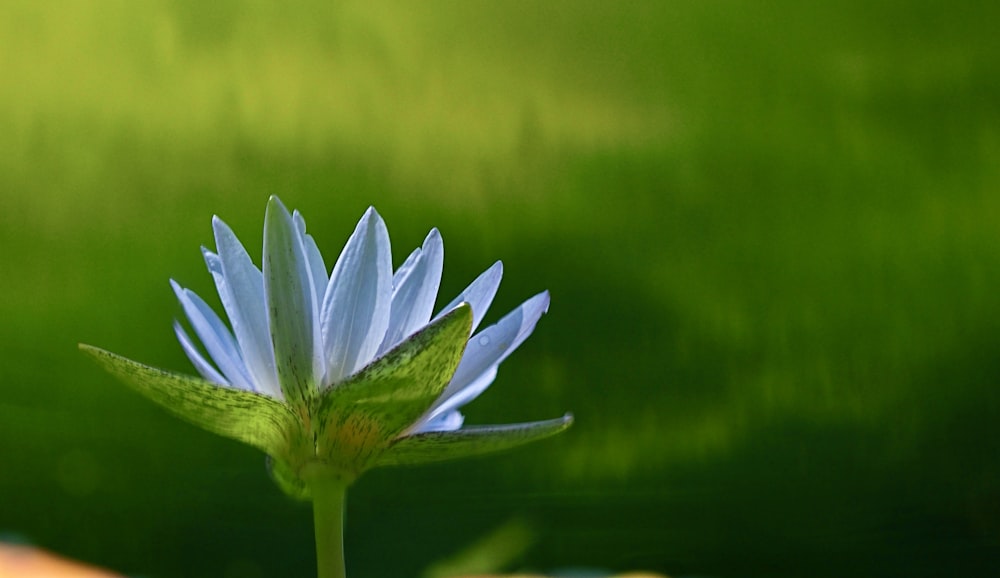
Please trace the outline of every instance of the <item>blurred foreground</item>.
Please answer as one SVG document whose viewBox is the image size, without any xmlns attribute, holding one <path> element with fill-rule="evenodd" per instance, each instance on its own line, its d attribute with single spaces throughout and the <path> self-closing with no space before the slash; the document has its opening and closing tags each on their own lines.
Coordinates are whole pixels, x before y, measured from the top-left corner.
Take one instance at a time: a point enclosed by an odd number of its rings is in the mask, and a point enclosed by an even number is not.
<svg viewBox="0 0 1000 578">
<path fill-rule="evenodd" d="M 25 546 L 11 546 L 0 543 L 0 578 L 114 578 L 120 576 L 115 574 L 52 555 L 43 551 Z"/>
<path fill-rule="evenodd" d="M 24 546 L 11 546 L 0 543 L 0 578 L 119 578 L 121 576 L 56 556 L 40 550 Z M 627 573 L 608 578 L 667 578 L 662 576 L 648 573 Z M 472 576 L 458 577 L 454 578 L 502 578 L 498 575 L 484 575 Z M 508 575 L 508 578 L 545 578 L 537 575 Z M 567 578 L 572 575 L 562 575 Z"/>
</svg>

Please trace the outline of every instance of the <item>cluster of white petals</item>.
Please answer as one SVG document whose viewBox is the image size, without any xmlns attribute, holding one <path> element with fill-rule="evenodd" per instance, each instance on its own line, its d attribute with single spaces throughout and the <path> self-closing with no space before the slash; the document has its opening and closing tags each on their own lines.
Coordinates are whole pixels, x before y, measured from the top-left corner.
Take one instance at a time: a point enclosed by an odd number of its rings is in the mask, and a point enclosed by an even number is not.
<svg viewBox="0 0 1000 578">
<path fill-rule="evenodd" d="M 476 332 L 495 295 L 502 276 L 502 264 L 497 261 L 435 315 L 434 308 L 443 269 L 443 242 L 435 228 L 394 272 L 386 223 L 372 207 L 363 215 L 330 272 L 300 213 L 290 213 L 275 196 L 270 199 L 265 219 L 262 268 L 258 268 L 231 229 L 217 217 L 213 219 L 216 252 L 203 248 L 205 263 L 213 276 L 229 325 L 196 294 L 170 281 L 204 353 L 179 322 L 174 327 L 183 349 L 201 375 L 211 382 L 292 403 L 339 385 L 428 325 L 464 302 L 472 308 L 471 336 L 451 381 L 430 408 L 402 434 L 459 430 L 464 418 L 458 409 L 478 396 L 494 381 L 499 364 L 529 336 L 550 302 L 547 291 L 533 296 L 493 325 Z"/>
</svg>

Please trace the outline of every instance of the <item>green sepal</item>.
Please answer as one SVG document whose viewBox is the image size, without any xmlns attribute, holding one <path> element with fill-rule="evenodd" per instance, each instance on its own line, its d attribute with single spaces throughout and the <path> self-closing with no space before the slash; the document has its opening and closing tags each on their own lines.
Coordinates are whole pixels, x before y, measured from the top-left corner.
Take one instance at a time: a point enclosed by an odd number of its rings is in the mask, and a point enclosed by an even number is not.
<svg viewBox="0 0 1000 578">
<path fill-rule="evenodd" d="M 471 330 L 472 312 L 469 304 L 462 304 L 438 320 L 422 329 L 351 378 L 321 392 L 315 425 L 317 429 L 317 455 L 342 462 L 346 469 L 360 474 L 377 454 L 424 413 L 448 385 L 461 359 Z"/>
<path fill-rule="evenodd" d="M 454 459 L 505 450 L 557 434 L 569 428 L 573 421 L 571 413 L 559 418 L 542 421 L 504 425 L 467 427 L 455 431 L 418 433 L 401 438 L 379 457 L 377 466 L 409 465 Z"/>
<path fill-rule="evenodd" d="M 308 487 L 295 473 L 291 467 L 282 460 L 276 459 L 269 455 L 266 458 L 266 467 L 271 478 L 278 487 L 289 497 L 301 501 L 306 501 L 310 499 Z"/>
<path fill-rule="evenodd" d="M 270 454 L 281 455 L 288 445 L 287 436 L 293 429 L 296 417 L 284 403 L 264 395 L 219 385 L 199 378 L 169 372 L 145 365 L 94 346 L 79 344 L 80 349 L 94 358 L 101 366 L 138 392 L 180 417 L 211 432 L 248 444 Z"/>
</svg>

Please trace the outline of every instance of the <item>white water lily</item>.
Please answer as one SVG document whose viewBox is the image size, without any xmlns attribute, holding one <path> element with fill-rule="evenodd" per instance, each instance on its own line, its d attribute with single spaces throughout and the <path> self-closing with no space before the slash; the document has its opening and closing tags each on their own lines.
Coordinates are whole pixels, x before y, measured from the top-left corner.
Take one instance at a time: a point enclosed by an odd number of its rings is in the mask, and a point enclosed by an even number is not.
<svg viewBox="0 0 1000 578">
<path fill-rule="evenodd" d="M 258 269 L 231 229 L 217 217 L 212 220 L 217 251 L 202 250 L 214 280 L 230 326 L 194 293 L 170 281 L 205 356 L 180 323 L 174 325 L 181 346 L 203 379 L 159 370 L 92 346 L 80 346 L 138 391 L 203 428 L 257 447 L 269 455 L 276 480 L 289 493 L 302 498 L 316 493 L 314 479 L 333 479 L 345 486 L 370 467 L 435 461 L 508 448 L 558 433 L 571 425 L 571 415 L 545 421 L 494 426 L 464 427 L 460 408 L 477 397 L 494 381 L 499 364 L 529 336 L 550 302 L 547 291 L 533 296 L 493 325 L 476 332 L 497 290 L 503 268 L 498 261 L 432 317 L 443 266 L 443 244 L 437 229 L 393 273 L 389 237 L 383 220 L 373 208 L 365 212 L 330 273 L 299 212 L 291 214 L 276 197 L 270 197 L 265 217 L 262 269 Z"/>
</svg>

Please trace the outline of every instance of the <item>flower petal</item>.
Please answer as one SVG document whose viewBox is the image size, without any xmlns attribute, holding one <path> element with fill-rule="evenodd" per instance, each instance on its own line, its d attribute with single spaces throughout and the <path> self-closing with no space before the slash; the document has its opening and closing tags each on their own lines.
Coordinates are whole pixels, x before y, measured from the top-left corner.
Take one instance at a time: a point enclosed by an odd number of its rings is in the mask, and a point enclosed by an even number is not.
<svg viewBox="0 0 1000 578">
<path fill-rule="evenodd" d="M 374 357 L 385 335 L 390 315 L 392 271 L 389 236 L 384 222 L 373 208 L 369 208 L 356 227 L 336 263 L 323 301 L 321 322 L 326 366 L 326 384 L 341 382 L 369 363 Z"/>
<path fill-rule="evenodd" d="M 472 307 L 474 317 L 471 332 L 475 331 L 484 317 L 496 293 L 502 277 L 503 269 L 502 262 L 498 261 L 477 278 L 450 303 L 441 310 L 435 318 L 435 320 L 443 315 L 459 304 L 465 302 Z"/>
<path fill-rule="evenodd" d="M 545 291 L 529 299 L 498 322 L 475 335 L 470 339 L 462 360 L 447 388 L 431 410 L 432 413 L 466 388 L 479 384 L 478 379 L 500 363 L 511 353 L 530 335 L 541 315 L 547 311 L 549 304 L 549 293 Z M 485 387 L 477 391 L 473 388 L 474 395 L 464 397 L 462 404 L 466 403 L 483 391 Z M 461 405 L 451 404 L 456 407 Z"/>
<path fill-rule="evenodd" d="M 427 421 L 419 428 L 419 432 L 435 432 L 454 431 L 460 429 L 464 422 L 464 417 L 458 410 L 452 410 L 447 412 L 441 413 Z"/>
<path fill-rule="evenodd" d="M 401 438 L 387 451 L 379 457 L 377 465 L 410 465 L 458 458 L 504 450 L 554 435 L 563 431 L 571 425 L 573 420 L 572 415 L 568 414 L 562 417 L 550 420 L 515 424 L 471 427 L 447 432 L 422 432 Z"/>
<path fill-rule="evenodd" d="M 217 289 L 243 356 L 244 362 L 259 390 L 280 399 L 281 393 L 276 374 L 273 349 L 267 318 L 267 311 L 262 273 L 253 263 L 248 253 L 230 228 L 219 217 L 213 217 L 213 228 L 218 256 L 204 250 L 206 263 L 215 281 Z"/>
<path fill-rule="evenodd" d="M 208 431 L 246 443 L 271 454 L 283 455 L 287 444 L 286 437 L 296 426 L 297 420 L 286 405 L 268 396 L 226 387 L 220 387 L 202 379 L 168 372 L 144 365 L 96 347 L 81 344 L 80 349 L 89 354 L 102 366 L 137 391 L 175 414 Z"/>
<path fill-rule="evenodd" d="M 470 383 L 459 389 L 449 396 L 442 395 L 425 415 L 409 429 L 407 433 L 413 433 L 423 431 L 433 431 L 431 423 L 439 420 L 444 413 L 454 411 L 475 399 L 489 387 L 497 376 L 498 366 L 495 365 L 489 368 Z"/>
<path fill-rule="evenodd" d="M 440 283 L 443 266 L 443 243 L 437 229 L 432 229 L 424 241 L 422 248 L 416 250 L 396 272 L 393 278 L 393 286 L 390 317 L 388 329 L 379 351 L 387 351 L 422 327 L 426 325 L 431 316 Z"/>
<path fill-rule="evenodd" d="M 201 298 L 191 291 L 181 287 L 171 279 L 171 285 L 196 333 L 210 356 L 230 384 L 240 389 L 253 390 L 253 385 L 239 352 L 237 343 L 228 329 L 219 317 Z"/>
<path fill-rule="evenodd" d="M 303 244 L 309 264 L 313 280 L 316 293 L 316 304 L 322 303 L 327 285 L 329 281 L 325 264 L 320 251 L 313 237 L 306 233 L 306 225 L 304 219 L 299 211 L 295 210 L 293 214 L 293 219 Z"/>
<path fill-rule="evenodd" d="M 322 361 L 315 353 L 319 329 L 317 320 L 315 290 L 304 248 L 290 214 L 277 197 L 271 196 L 265 213 L 263 267 L 263 279 L 267 305 L 268 321 L 274 350 L 276 369 L 280 386 L 286 400 L 297 404 L 313 396 L 322 373 Z"/>
<path fill-rule="evenodd" d="M 414 335 L 348 380 L 323 392 L 318 412 L 317 454 L 333 460 L 343 460 L 348 467 L 361 469 L 380 451 L 425 412 L 443 390 L 461 359 L 472 317 L 471 309 L 466 305 L 462 305 Z"/>
<path fill-rule="evenodd" d="M 179 322 L 175 321 L 174 326 L 175 333 L 186 355 L 195 367 L 204 378 L 215 383 L 226 386 L 230 385 L 228 381 L 201 354 L 198 350 Z"/>
</svg>

